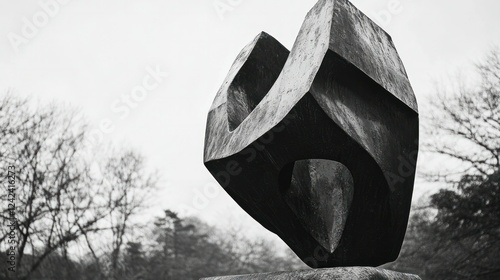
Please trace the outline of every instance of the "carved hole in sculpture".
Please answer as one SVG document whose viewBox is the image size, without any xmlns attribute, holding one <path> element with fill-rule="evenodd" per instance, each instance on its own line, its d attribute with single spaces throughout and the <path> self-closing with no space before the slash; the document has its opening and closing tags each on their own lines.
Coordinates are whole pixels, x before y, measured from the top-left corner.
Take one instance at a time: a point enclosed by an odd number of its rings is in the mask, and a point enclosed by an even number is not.
<svg viewBox="0 0 500 280">
<path fill-rule="evenodd" d="M 269 91 L 277 79 L 288 57 L 289 51 L 271 36 L 263 32 L 255 39 L 257 40 L 246 61 L 227 89 L 227 111 L 229 131 L 235 130 L 257 106 Z"/>
<path fill-rule="evenodd" d="M 280 176 L 280 185 L 282 196 L 287 204 L 297 217 L 304 228 L 308 229 L 315 240 L 322 246 L 331 253 L 335 250 L 339 242 L 343 232 L 353 198 L 354 192 L 354 181 L 352 175 L 346 166 L 336 161 L 321 159 L 307 159 L 305 160 L 298 160 L 282 169 Z"/>
</svg>

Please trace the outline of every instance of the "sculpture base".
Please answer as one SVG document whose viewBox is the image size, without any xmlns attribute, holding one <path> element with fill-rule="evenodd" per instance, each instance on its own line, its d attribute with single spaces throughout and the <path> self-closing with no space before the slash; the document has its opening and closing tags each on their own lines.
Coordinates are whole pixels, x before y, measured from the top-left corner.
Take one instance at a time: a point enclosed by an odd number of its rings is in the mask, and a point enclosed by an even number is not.
<svg viewBox="0 0 500 280">
<path fill-rule="evenodd" d="M 344 279 L 353 280 L 421 280 L 420 276 L 370 267 L 337 267 L 339 268 L 315 269 L 289 272 L 280 272 L 231 276 L 227 276 L 204 278 L 200 280 L 245 280 L 249 279 L 256 280 L 290 280 L 294 279 L 303 280 L 333 280 L 331 279 L 340 280 Z"/>
</svg>

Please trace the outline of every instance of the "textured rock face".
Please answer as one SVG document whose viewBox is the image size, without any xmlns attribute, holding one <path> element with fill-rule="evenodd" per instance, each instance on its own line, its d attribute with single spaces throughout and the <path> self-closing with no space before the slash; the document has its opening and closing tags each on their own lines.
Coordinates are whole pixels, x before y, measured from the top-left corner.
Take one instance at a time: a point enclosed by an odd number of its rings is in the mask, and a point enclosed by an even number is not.
<svg viewBox="0 0 500 280">
<path fill-rule="evenodd" d="M 415 275 L 401 273 L 380 269 L 365 267 L 344 267 L 342 268 L 309 270 L 292 272 L 281 272 L 260 274 L 233 276 L 206 278 L 203 280 L 246 280 L 250 279 L 255 280 L 288 280 L 292 279 L 303 280 L 338 280 L 342 279 L 357 280 L 421 280 L 421 278 Z"/>
<path fill-rule="evenodd" d="M 241 51 L 219 91 L 208 114 L 204 158 L 205 165 L 223 187 L 242 208 L 265 227 L 280 236 L 305 263 L 312 267 L 363 265 L 375 266 L 397 259 L 405 233 L 413 187 L 418 146 L 418 119 L 417 104 L 402 63 L 389 36 L 346 0 L 320 0 L 307 15 L 294 45 L 290 52 L 268 34 L 261 33 Z"/>
</svg>

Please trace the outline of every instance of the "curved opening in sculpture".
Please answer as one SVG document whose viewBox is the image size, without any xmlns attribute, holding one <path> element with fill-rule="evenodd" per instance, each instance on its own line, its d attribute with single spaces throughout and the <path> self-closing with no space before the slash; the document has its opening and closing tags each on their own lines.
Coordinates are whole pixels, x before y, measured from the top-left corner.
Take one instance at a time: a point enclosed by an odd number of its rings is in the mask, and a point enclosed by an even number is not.
<svg viewBox="0 0 500 280">
<path fill-rule="evenodd" d="M 271 88 L 277 79 L 288 57 L 289 51 L 271 36 L 263 32 L 256 39 L 255 45 L 252 50 L 246 61 L 232 81 L 227 92 L 227 111 L 229 130 L 233 131 L 239 126 L 261 101 Z"/>
<path fill-rule="evenodd" d="M 307 159 L 296 161 L 282 170 L 280 181 L 281 194 L 284 200 L 303 226 L 308 229 L 315 240 L 322 246 L 332 254 L 337 247 L 343 232 L 353 198 L 354 194 L 354 182 L 352 174 L 346 166 L 341 163 L 332 160 L 318 159 Z"/>
</svg>

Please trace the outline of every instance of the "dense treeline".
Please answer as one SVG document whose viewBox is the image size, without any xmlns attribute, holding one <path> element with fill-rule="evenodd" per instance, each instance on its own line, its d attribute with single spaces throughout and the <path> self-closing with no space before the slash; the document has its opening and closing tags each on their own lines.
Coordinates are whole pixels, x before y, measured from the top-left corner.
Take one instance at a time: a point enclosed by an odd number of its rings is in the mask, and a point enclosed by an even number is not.
<svg viewBox="0 0 500 280">
<path fill-rule="evenodd" d="M 198 279 L 209 276 L 255 273 L 267 271 L 300 269 L 305 267 L 291 252 L 285 251 L 281 253 L 269 242 L 256 239 L 248 239 L 238 232 L 223 232 L 207 225 L 195 218 L 182 219 L 174 212 L 167 210 L 162 218 L 157 218 L 153 226 L 144 228 L 141 237 L 127 242 L 114 268 L 112 262 L 106 254 L 96 258 L 89 253 L 79 257 L 73 256 L 67 257 L 60 251 L 56 251 L 43 261 L 39 268 L 31 274 L 30 279 L 143 279 Z M 31 263 L 31 255 L 26 255 L 26 262 Z"/>
</svg>

